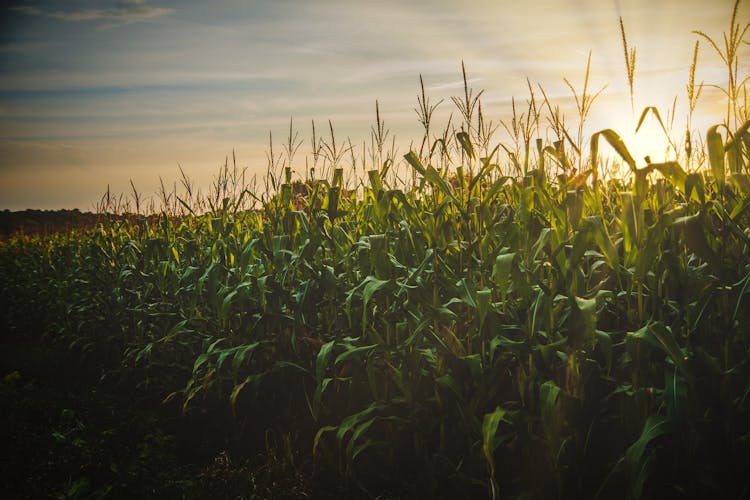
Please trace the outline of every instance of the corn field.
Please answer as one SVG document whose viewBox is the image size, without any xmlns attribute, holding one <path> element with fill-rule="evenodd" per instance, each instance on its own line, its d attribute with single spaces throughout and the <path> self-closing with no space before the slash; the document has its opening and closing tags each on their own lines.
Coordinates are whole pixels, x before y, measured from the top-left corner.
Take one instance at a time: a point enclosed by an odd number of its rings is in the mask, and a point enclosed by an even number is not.
<svg viewBox="0 0 750 500">
<path fill-rule="evenodd" d="M 314 152 L 323 158 L 300 179 L 291 168 L 298 141 L 291 129 L 284 163 L 272 155 L 264 187 L 237 181 L 237 172 L 225 167 L 210 196 L 164 191 L 162 212 L 145 218 L 140 207 L 127 217 L 107 217 L 107 202 L 95 229 L 39 237 L 18 235 L 0 243 L 3 331 L 39 339 L 68 352 L 109 381 L 159 405 L 196 430 L 195 447 L 219 442 L 234 453 L 253 453 L 275 442 L 310 467 L 314 497 L 341 492 L 366 497 L 385 495 L 416 498 L 741 498 L 750 494 L 750 186 L 750 115 L 741 97 L 748 87 L 737 78 L 723 123 L 691 138 L 664 163 L 637 162 L 613 127 L 576 141 L 548 100 L 534 101 L 505 128 L 517 137 L 512 146 L 492 143 L 492 126 L 482 114 L 480 98 L 469 90 L 453 101 L 460 117 L 439 136 L 430 127 L 432 106 L 422 90 L 418 100 L 426 136 L 405 155 L 394 156 L 378 111 L 369 162 L 346 159 L 354 147 L 328 139 L 313 138 Z M 617 163 L 628 173 L 616 178 L 605 171 Z M 555 137 L 544 138 L 544 114 Z M 646 108 L 640 121 L 652 114 L 662 123 L 657 110 Z M 595 97 L 583 91 L 582 106 Z"/>
</svg>

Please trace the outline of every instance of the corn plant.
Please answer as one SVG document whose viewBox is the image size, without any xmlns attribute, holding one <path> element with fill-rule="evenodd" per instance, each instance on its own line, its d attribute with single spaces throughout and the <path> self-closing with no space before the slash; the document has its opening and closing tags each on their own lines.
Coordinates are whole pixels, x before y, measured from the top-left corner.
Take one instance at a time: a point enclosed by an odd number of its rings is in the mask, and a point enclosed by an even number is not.
<svg viewBox="0 0 750 500">
<path fill-rule="evenodd" d="M 202 430 L 204 447 L 231 442 L 234 454 L 262 448 L 272 434 L 304 453 L 321 494 L 334 487 L 369 495 L 517 498 L 587 497 L 740 496 L 750 488 L 743 467 L 750 456 L 750 336 L 750 123 L 728 119 L 705 132 L 706 169 L 693 168 L 698 145 L 688 136 L 686 158 L 638 165 L 614 125 L 585 138 L 583 124 L 598 93 L 588 92 L 589 63 L 581 95 L 575 93 L 579 123 L 574 137 L 546 96 L 538 106 L 531 83 L 527 109 L 505 127 L 516 144 L 494 143 L 494 127 L 483 116 L 480 97 L 464 85 L 464 95 L 453 99 L 463 126 L 446 125 L 442 136 L 434 136 L 433 111 L 421 79 L 417 113 L 425 131 L 417 150 L 407 152 L 399 166 L 377 104 L 370 151 L 337 140 L 329 122 L 330 138 L 312 137 L 312 168 L 306 160 L 303 179 L 292 167 L 301 144 L 291 122 L 283 156 L 272 151 L 262 193 L 227 159 L 207 196 L 200 195 L 185 176 L 170 192 L 161 184 L 162 213 L 145 217 L 143 199 L 133 184 L 135 214 L 103 213 L 96 229 L 42 237 L 16 236 L 0 243 L 3 332 L 43 339 L 70 351 L 105 378 L 166 407 Z M 621 180 L 599 174 L 604 150 L 612 150 L 631 175 Z M 736 47 L 746 32 L 738 27 L 735 8 L 724 61 L 736 72 Z M 342 164 L 349 153 L 352 170 L 369 154 L 371 167 L 351 190 Z M 747 84 L 733 75 L 728 109 L 736 118 L 736 88 Z M 124 206 L 107 192 L 101 203 L 104 212 Z M 692 114 L 700 93 L 692 78 L 687 90 Z M 628 49 L 621 20 L 631 90 L 635 57 Z M 546 120 L 555 139 L 548 143 L 539 131 Z M 657 108 L 646 107 L 641 122 L 650 112 L 662 123 Z"/>
</svg>

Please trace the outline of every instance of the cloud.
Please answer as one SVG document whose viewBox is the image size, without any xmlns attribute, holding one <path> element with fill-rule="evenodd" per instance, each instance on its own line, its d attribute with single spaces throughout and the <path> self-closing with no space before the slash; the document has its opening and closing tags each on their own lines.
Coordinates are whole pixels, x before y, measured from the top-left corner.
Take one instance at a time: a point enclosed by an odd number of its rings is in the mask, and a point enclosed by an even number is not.
<svg viewBox="0 0 750 500">
<path fill-rule="evenodd" d="M 35 7 L 24 5 L 19 6 L 15 6 L 10 9 L 20 13 L 32 15 L 42 15 L 45 13 L 40 9 Z"/>
<path fill-rule="evenodd" d="M 153 7 L 146 5 L 146 0 L 119 0 L 115 3 L 115 7 L 110 11 L 113 15 L 113 17 L 134 22 L 160 17 L 171 13 L 174 9 Z"/>
<path fill-rule="evenodd" d="M 96 21 L 100 20 L 125 24 L 144 21 L 164 16 L 170 14 L 174 9 L 149 6 L 145 0 L 117 0 L 111 9 L 86 9 L 70 11 L 58 11 L 46 10 L 36 7 L 25 5 L 13 7 L 14 11 L 24 14 L 48 17 L 70 22 Z"/>
<path fill-rule="evenodd" d="M 428 90 L 433 91 L 438 91 L 459 89 L 464 87 L 464 80 L 456 80 L 449 82 L 440 84 L 428 85 Z M 466 80 L 466 84 L 470 86 L 481 81 L 481 78 L 471 78 Z"/>
<path fill-rule="evenodd" d="M 45 13 L 50 17 L 56 18 L 61 20 L 77 22 L 80 21 L 89 21 L 107 18 L 107 11 L 95 10 L 82 10 L 78 11 L 68 12 L 57 11 L 59 12 Z"/>
</svg>

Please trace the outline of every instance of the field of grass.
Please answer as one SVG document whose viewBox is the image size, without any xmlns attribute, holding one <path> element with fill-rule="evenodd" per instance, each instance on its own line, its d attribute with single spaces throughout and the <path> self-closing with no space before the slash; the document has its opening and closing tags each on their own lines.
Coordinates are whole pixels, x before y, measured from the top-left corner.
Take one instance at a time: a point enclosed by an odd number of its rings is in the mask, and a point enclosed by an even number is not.
<svg viewBox="0 0 750 500">
<path fill-rule="evenodd" d="M 402 159 L 394 156 L 388 131 L 378 113 L 369 145 L 357 157 L 351 144 L 312 132 L 313 153 L 300 179 L 292 175 L 300 142 L 292 127 L 282 153 L 269 151 L 269 170 L 260 187 L 229 166 L 219 173 L 210 193 L 201 194 L 183 177 L 180 191 L 162 189 L 160 215 L 147 217 L 135 189 L 129 205 L 107 194 L 100 203 L 102 214 L 131 207 L 132 217 L 103 217 L 93 229 L 39 236 L 17 235 L 0 242 L 1 329 L 3 357 L 4 429 L 13 452 L 27 451 L 19 460 L 5 454 L 2 485 L 12 496 L 127 497 L 131 495 L 280 497 L 519 498 L 741 498 L 750 495 L 750 140 L 747 80 L 737 73 L 737 53 L 747 29 L 736 21 L 736 7 L 725 47 L 699 34 L 705 45 L 727 59 L 727 115 L 702 134 L 689 128 L 667 163 L 635 160 L 616 132 L 618 125 L 583 138 L 583 123 L 597 94 L 575 92 L 581 127 L 571 131 L 542 90 L 532 91 L 524 110 L 502 124 L 514 141 L 498 144 L 477 95 L 467 86 L 455 100 L 456 118 L 437 133 L 431 119 L 435 106 L 421 90 L 417 109 L 426 133 Z M 695 62 L 685 97 L 693 114 L 703 86 L 693 81 Z M 632 87 L 636 58 L 625 42 L 628 76 Z M 642 117 L 664 123 L 655 108 L 645 108 Z M 49 453 L 51 467 L 31 464 Z"/>
</svg>

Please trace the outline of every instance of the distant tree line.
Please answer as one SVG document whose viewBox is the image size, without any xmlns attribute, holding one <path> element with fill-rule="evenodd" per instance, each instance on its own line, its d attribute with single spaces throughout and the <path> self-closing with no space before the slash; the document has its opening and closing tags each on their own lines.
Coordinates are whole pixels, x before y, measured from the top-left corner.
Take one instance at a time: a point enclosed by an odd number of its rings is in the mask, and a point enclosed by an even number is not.
<svg viewBox="0 0 750 500">
<path fill-rule="evenodd" d="M 7 209 L 0 212 L 0 237 L 4 238 L 19 233 L 30 235 L 44 235 L 62 232 L 68 232 L 75 229 L 83 229 L 92 227 L 101 219 L 102 215 L 89 212 L 82 212 L 78 209 L 46 210 L 29 209 L 21 211 L 11 211 Z"/>
</svg>

